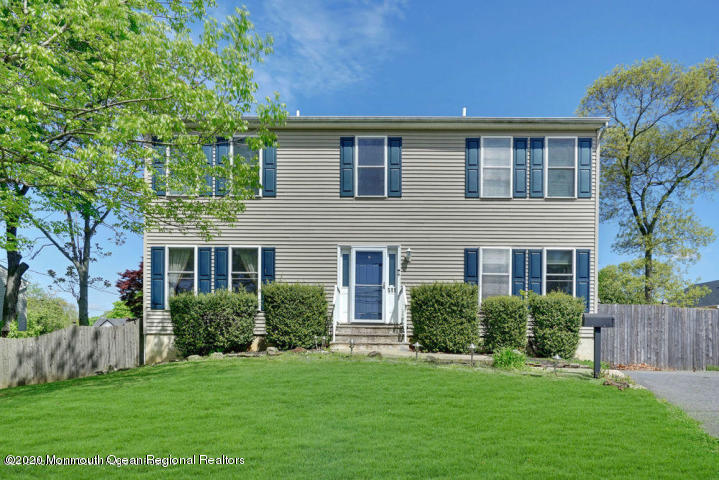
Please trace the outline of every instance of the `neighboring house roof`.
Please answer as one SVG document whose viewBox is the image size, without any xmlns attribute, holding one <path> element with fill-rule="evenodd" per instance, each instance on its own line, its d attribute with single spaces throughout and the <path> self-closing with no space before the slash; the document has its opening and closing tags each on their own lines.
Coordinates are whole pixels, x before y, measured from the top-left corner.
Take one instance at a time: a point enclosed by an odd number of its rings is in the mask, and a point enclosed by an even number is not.
<svg viewBox="0 0 719 480">
<path fill-rule="evenodd" d="M 104 317 L 97 320 L 93 325 L 95 327 L 105 327 L 120 326 L 125 325 L 128 321 L 132 321 L 135 319 L 127 318 L 104 318 Z"/>
<path fill-rule="evenodd" d="M 705 286 L 711 289 L 711 293 L 707 295 L 699 300 L 697 306 L 701 307 L 714 306 L 719 306 L 719 280 L 715 280 L 713 281 L 696 284 L 696 286 Z"/>
</svg>

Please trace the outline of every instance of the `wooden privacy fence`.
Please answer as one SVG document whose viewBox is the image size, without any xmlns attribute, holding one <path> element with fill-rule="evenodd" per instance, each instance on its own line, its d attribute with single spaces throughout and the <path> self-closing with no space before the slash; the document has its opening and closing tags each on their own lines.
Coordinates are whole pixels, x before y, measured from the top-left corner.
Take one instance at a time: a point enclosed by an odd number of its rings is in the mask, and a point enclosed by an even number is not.
<svg viewBox="0 0 719 480">
<path fill-rule="evenodd" d="M 34 384 L 86 376 L 101 371 L 136 367 L 140 364 L 139 354 L 140 338 L 137 322 L 129 322 L 123 326 L 104 327 L 72 326 L 37 337 L 17 339 L 11 338 L 0 338 L 0 388 L 29 384 Z"/>
<path fill-rule="evenodd" d="M 598 313 L 615 316 L 615 327 L 602 329 L 601 354 L 602 360 L 616 364 L 632 364 L 645 363 L 656 367 L 683 370 L 704 370 L 709 365 L 719 365 L 719 309 L 678 308 L 661 305 L 599 305 Z"/>
</svg>

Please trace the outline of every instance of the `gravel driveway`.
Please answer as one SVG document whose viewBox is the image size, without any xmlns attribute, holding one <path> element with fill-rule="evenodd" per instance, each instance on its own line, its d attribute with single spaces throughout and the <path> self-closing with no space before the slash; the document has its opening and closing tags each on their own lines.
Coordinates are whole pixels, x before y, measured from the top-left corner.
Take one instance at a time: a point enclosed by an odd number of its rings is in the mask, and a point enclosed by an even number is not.
<svg viewBox="0 0 719 480">
<path fill-rule="evenodd" d="M 657 397 L 662 398 L 682 408 L 688 415 L 701 422 L 704 429 L 713 436 L 719 437 L 719 372 L 713 371 L 706 372 L 666 371 L 625 371 L 625 373 L 637 382 L 655 393 Z"/>
</svg>

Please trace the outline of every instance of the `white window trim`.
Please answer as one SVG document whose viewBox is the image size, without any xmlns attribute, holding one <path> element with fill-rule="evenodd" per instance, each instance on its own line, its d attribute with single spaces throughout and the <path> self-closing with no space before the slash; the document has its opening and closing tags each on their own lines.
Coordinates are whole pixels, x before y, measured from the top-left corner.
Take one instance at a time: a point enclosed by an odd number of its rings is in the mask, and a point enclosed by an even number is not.
<svg viewBox="0 0 719 480">
<path fill-rule="evenodd" d="M 482 278 L 484 274 L 483 269 L 483 262 L 484 250 L 490 249 L 497 250 L 505 250 L 509 252 L 508 281 L 508 288 L 507 295 L 511 296 L 512 288 L 512 250 L 517 247 L 493 246 L 488 246 L 484 247 L 479 247 L 479 255 L 478 264 L 479 262 L 478 294 L 479 303 L 481 306 L 482 298 Z M 489 273 L 486 275 L 503 275 L 505 274 Z"/>
<path fill-rule="evenodd" d="M 578 158 L 578 136 L 549 136 L 545 137 L 544 148 L 544 156 L 545 160 L 544 165 L 544 198 L 555 199 L 576 199 L 577 198 Z M 574 139 L 574 196 L 550 196 L 548 190 L 549 154 L 549 139 Z M 569 167 L 552 167 L 560 170 L 562 168 L 566 169 Z"/>
<path fill-rule="evenodd" d="M 355 146 L 353 154 L 354 180 L 354 198 L 387 198 L 388 182 L 388 137 L 380 135 L 365 135 L 363 136 L 355 136 Z M 382 138 L 384 141 L 384 195 L 359 195 L 358 186 L 359 170 L 360 166 L 358 165 L 359 143 L 359 139 L 364 138 Z M 364 166 L 360 168 L 382 168 L 378 166 Z"/>
<path fill-rule="evenodd" d="M 510 199 L 513 197 L 514 185 L 514 170 L 513 147 L 513 137 L 509 136 L 480 136 L 480 183 L 479 188 L 480 194 L 480 198 L 484 198 L 491 199 L 495 198 L 504 199 Z M 509 149 L 510 155 L 510 163 L 509 167 L 510 173 L 509 184 L 509 192 L 507 196 L 489 196 L 484 194 L 483 184 L 484 180 L 484 142 L 485 138 L 494 139 L 510 139 Z M 505 169 L 508 167 L 488 167 L 486 168 Z"/>
<path fill-rule="evenodd" d="M 546 247 L 542 249 L 543 251 L 543 257 L 542 288 L 542 295 L 546 295 L 547 283 L 547 267 L 548 261 L 547 252 L 552 251 L 571 251 L 572 267 L 572 278 L 571 282 L 572 290 L 572 296 L 576 298 L 576 248 L 572 247 L 552 247 L 546 248 Z"/>
<path fill-rule="evenodd" d="M 196 296 L 198 289 L 198 245 L 172 245 L 170 246 L 165 246 L 165 277 L 164 281 L 165 289 L 165 310 L 169 310 L 169 277 L 170 273 L 169 268 L 169 249 L 190 248 L 194 249 L 193 265 L 194 269 L 193 276 L 193 292 Z"/>
<path fill-rule="evenodd" d="M 256 245 L 228 245 L 228 263 L 227 267 L 228 277 L 228 291 L 232 292 L 232 251 L 234 249 L 256 249 L 258 261 L 257 268 L 257 282 L 258 286 L 257 290 L 258 302 L 258 312 L 260 309 L 261 294 L 262 284 L 262 246 Z"/>
</svg>

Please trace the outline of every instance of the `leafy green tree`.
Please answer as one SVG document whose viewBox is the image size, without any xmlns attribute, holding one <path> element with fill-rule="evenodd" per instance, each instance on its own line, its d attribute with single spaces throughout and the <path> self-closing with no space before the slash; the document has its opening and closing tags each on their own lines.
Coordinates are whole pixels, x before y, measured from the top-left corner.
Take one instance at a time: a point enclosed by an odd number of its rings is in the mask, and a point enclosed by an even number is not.
<svg viewBox="0 0 719 480">
<path fill-rule="evenodd" d="M 679 268 L 663 262 L 654 261 L 654 273 L 651 279 L 652 284 L 650 288 L 654 293 L 653 302 L 647 302 L 644 294 L 646 290 L 646 281 L 644 263 L 644 259 L 638 259 L 633 261 L 607 266 L 601 269 L 598 275 L 598 291 L 600 303 L 609 304 L 629 304 L 666 303 L 672 306 L 687 307 L 693 307 L 704 296 L 710 293 L 710 288 L 695 285 L 691 282 L 684 279 Z"/>
<path fill-rule="evenodd" d="M 51 295 L 35 284 L 30 284 L 27 289 L 27 331 L 19 331 L 18 326 L 16 321 L 10 322 L 9 337 L 14 338 L 32 337 L 37 336 L 67 327 L 77 322 L 77 311 L 72 305 L 61 298 Z"/>
<path fill-rule="evenodd" d="M 689 264 L 699 259 L 699 250 L 715 239 L 712 229 L 701 224 L 690 207 L 697 195 L 711 195 L 719 186 L 717 136 L 719 132 L 719 65 L 714 58 L 690 68 L 653 58 L 628 66 L 621 65 L 591 84 L 577 111 L 582 115 L 600 115 L 609 117 L 609 124 L 603 134 L 601 153 L 601 220 L 618 222 L 620 231 L 613 246 L 616 252 L 642 256 L 644 303 L 650 303 L 664 295 L 654 289 L 661 283 L 654 278 L 662 274 L 659 262 L 664 261 L 666 265 Z"/>
<path fill-rule="evenodd" d="M 277 142 L 270 128 L 284 121 L 287 112 L 276 96 L 257 102 L 253 66 L 271 51 L 272 38 L 257 35 L 245 9 L 239 9 L 222 21 L 206 17 L 207 7 L 215 4 L 212 0 L 185 2 L 150 0 L 30 0 L 4 3 L 0 9 L 0 215 L 6 232 L 0 241 L 7 252 L 9 276 L 2 322 L 15 318 L 19 284 L 27 265 L 22 259 L 24 239 L 17 228 L 37 220 L 37 203 L 53 195 L 69 195 L 101 212 L 110 211 L 120 227 L 138 232 L 145 228 L 164 229 L 187 225 L 209 239 L 221 225 L 234 223 L 258 185 L 258 172 L 246 162 L 226 162 L 209 166 L 201 146 L 252 129 L 254 137 L 249 144 L 255 149 Z M 196 200 L 210 176 L 224 178 L 227 195 Z M 158 187 L 185 194 L 156 198 L 151 176 Z M 198 37 L 190 33 L 189 24 L 201 23 Z M 166 151 L 172 152 L 164 166 L 160 162 Z"/>
</svg>

